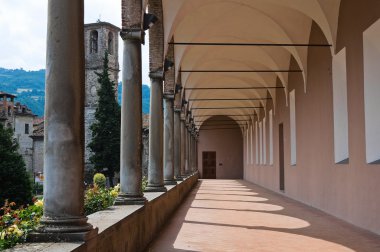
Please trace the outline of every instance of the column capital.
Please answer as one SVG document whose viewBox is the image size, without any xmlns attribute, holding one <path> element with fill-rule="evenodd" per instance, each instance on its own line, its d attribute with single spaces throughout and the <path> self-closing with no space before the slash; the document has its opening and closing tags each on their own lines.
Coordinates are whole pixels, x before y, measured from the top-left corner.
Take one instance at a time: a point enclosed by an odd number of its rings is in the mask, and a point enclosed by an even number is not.
<svg viewBox="0 0 380 252">
<path fill-rule="evenodd" d="M 120 32 L 120 37 L 124 40 L 134 40 L 139 41 L 142 43 L 144 43 L 145 32 L 139 28 L 127 28 L 129 29 L 124 29 L 121 31 Z"/>
<path fill-rule="evenodd" d="M 154 71 L 152 71 L 149 73 L 149 77 L 152 79 L 157 79 L 163 81 L 164 79 L 164 71 L 162 69 L 158 69 Z"/>
<path fill-rule="evenodd" d="M 175 95 L 171 93 L 166 93 L 163 95 L 164 99 L 165 99 L 169 100 L 174 101 L 175 97 Z"/>
<path fill-rule="evenodd" d="M 180 114 L 181 114 L 182 110 L 181 112 L 181 109 L 176 106 L 174 108 L 174 112 Z M 181 120 L 182 120 L 182 119 L 181 118 Z"/>
</svg>

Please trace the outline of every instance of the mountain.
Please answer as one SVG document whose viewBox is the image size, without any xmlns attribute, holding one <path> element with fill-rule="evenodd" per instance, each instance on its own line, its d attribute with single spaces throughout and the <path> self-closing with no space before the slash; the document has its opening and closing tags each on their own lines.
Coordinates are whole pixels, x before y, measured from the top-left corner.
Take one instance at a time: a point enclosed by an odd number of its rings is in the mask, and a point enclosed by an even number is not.
<svg viewBox="0 0 380 252">
<path fill-rule="evenodd" d="M 0 68 L 0 91 L 2 91 L 13 94 L 17 96 L 16 101 L 26 105 L 37 115 L 40 117 L 44 115 L 45 89 L 45 70 L 31 71 L 26 71 L 22 69 L 10 69 Z M 142 109 L 144 114 L 149 114 L 150 94 L 150 89 L 148 85 L 143 84 L 142 89 Z M 120 105 L 121 97 L 121 83 L 119 83 L 118 93 L 119 103 Z"/>
</svg>

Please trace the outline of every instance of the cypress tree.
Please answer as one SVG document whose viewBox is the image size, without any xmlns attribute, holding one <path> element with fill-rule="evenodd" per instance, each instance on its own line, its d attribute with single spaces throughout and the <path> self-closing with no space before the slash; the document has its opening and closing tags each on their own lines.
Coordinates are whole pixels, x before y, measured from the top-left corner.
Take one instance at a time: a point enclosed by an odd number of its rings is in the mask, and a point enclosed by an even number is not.
<svg viewBox="0 0 380 252">
<path fill-rule="evenodd" d="M 113 187 L 113 180 L 115 172 L 119 172 L 120 168 L 120 134 L 121 114 L 120 107 L 116 99 L 115 92 L 116 92 L 115 88 L 116 84 L 109 79 L 109 67 L 108 52 L 106 52 L 103 61 L 103 68 L 101 73 L 96 73 L 98 77 L 98 83 L 101 85 L 97 92 L 98 96 L 98 105 L 95 114 L 95 121 L 90 127 L 92 134 L 92 139 L 88 146 L 92 152 L 90 159 L 90 162 L 94 165 L 94 169 L 98 172 L 103 173 L 110 178 L 110 183 Z"/>
<path fill-rule="evenodd" d="M 31 203 L 32 197 L 32 192 L 31 181 L 27 172 L 24 161 L 22 157 L 18 152 L 19 145 L 14 138 L 13 140 L 13 133 L 11 129 L 6 128 L 0 123 L 0 201 L 1 207 L 7 199 L 11 202 L 15 202 L 19 206 Z"/>
</svg>

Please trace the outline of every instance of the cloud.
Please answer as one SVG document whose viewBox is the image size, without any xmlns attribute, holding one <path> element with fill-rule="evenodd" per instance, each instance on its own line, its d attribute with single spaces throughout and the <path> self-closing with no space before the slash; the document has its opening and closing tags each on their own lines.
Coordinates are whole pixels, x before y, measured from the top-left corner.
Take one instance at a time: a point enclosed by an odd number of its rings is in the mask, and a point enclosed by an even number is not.
<svg viewBox="0 0 380 252">
<path fill-rule="evenodd" d="M 0 45 L 0 67 L 9 68 L 23 68 L 27 70 L 36 70 L 45 68 L 46 56 L 46 38 L 47 16 L 47 6 L 48 0 L 0 0 L 0 30 L 1 34 Z M 121 0 L 85 0 L 85 23 L 90 23 L 95 22 L 100 19 L 120 27 L 121 19 Z M 143 50 L 142 54 L 143 60 L 143 83 L 149 84 L 149 79 L 148 75 L 149 67 L 149 51 L 148 46 L 143 46 Z M 122 68 L 122 40 L 119 38 L 120 58 L 120 65 Z"/>
</svg>

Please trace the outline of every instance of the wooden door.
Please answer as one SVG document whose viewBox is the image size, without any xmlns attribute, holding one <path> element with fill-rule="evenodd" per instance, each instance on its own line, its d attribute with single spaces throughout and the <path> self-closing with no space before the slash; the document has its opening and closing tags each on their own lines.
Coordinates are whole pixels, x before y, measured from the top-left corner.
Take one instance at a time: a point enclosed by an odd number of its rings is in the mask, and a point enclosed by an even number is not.
<svg viewBox="0 0 380 252">
<path fill-rule="evenodd" d="M 202 155 L 202 178 L 205 179 L 216 179 L 216 152 L 203 152 Z"/>
</svg>

